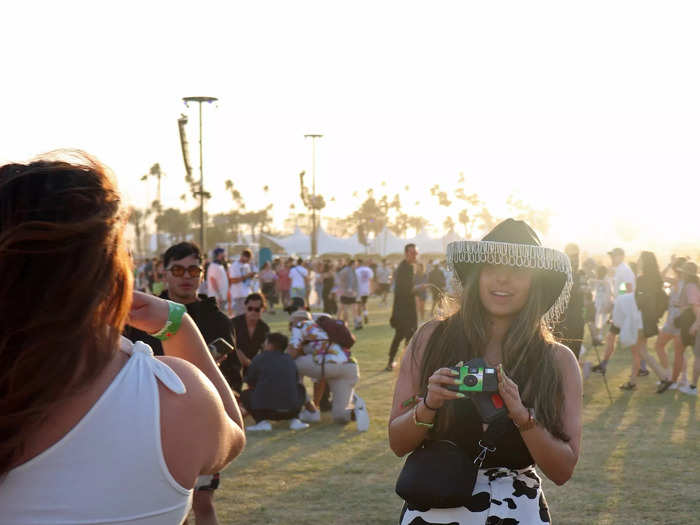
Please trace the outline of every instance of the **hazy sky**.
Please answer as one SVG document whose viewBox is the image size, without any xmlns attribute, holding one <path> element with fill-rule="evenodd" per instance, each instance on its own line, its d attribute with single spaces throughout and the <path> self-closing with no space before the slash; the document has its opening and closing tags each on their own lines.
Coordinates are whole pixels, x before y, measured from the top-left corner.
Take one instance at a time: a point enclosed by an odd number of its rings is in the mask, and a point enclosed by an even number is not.
<svg viewBox="0 0 700 525">
<path fill-rule="evenodd" d="M 181 111 L 190 115 L 189 138 L 194 169 L 198 168 L 196 112 L 183 106 L 182 96 L 206 95 L 219 97 L 219 106 L 204 108 L 205 188 L 215 194 L 210 211 L 226 209 L 224 179 L 234 179 L 252 210 L 273 200 L 279 226 L 292 203 L 300 207 L 297 173 L 311 168 L 311 145 L 302 135 L 312 132 L 324 133 L 317 149 L 317 188 L 338 201 L 328 215 L 346 216 L 359 202 L 350 195 L 386 180 L 391 194 L 410 183 L 409 212 L 424 215 L 439 226 L 445 216 L 427 191 L 435 183 L 454 191 L 459 171 L 465 173 L 468 192 L 476 191 L 499 213 L 509 193 L 554 213 L 548 241 L 559 246 L 572 239 L 596 249 L 621 244 L 634 251 L 661 240 L 668 243 L 697 240 L 700 155 L 700 9 L 697 2 L 383 2 L 285 1 L 277 2 L 7 2 L 0 8 L 2 68 L 0 119 L 0 160 L 23 160 L 41 151 L 74 146 L 95 154 L 114 169 L 129 200 L 139 207 L 154 199 L 155 187 L 137 181 L 157 161 L 167 174 L 163 192 L 164 204 L 177 206 L 186 190 L 176 121 Z M 262 194 L 265 183 L 271 187 L 270 198 Z"/>
</svg>

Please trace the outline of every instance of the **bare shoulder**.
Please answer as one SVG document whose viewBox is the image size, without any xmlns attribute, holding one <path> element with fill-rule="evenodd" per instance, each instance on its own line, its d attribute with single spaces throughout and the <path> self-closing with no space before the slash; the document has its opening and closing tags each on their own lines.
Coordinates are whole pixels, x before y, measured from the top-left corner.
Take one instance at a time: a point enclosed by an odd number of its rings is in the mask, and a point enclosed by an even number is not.
<svg viewBox="0 0 700 525">
<path fill-rule="evenodd" d="M 556 342 L 552 345 L 553 352 L 558 368 L 565 377 L 569 378 L 576 374 L 580 379 L 580 371 L 577 358 L 571 349 L 562 343 Z"/>
</svg>

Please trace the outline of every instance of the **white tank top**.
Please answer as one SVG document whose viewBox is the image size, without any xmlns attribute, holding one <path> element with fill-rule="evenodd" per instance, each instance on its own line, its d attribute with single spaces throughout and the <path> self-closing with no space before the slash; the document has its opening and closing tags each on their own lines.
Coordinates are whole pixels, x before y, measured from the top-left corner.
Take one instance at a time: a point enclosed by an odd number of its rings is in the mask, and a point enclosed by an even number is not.
<svg viewBox="0 0 700 525">
<path fill-rule="evenodd" d="M 172 369 L 155 358 L 149 346 L 140 342 L 133 344 L 122 337 L 120 348 L 131 356 L 110 385 L 90 410 L 63 438 L 37 456 L 8 472 L 0 481 L 0 521 L 3 525 L 86 524 L 172 525 L 183 523 L 191 505 L 192 491 L 181 486 L 171 475 L 165 462 L 161 443 L 159 394 L 156 378 L 172 392 L 185 394 L 185 386 Z"/>
</svg>

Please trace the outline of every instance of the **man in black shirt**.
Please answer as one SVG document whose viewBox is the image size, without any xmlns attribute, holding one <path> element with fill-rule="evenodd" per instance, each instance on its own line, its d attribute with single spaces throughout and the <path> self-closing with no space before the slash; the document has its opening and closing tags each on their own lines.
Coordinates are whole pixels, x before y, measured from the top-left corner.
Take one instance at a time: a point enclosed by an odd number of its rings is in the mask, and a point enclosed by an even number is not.
<svg viewBox="0 0 700 525">
<path fill-rule="evenodd" d="M 233 390 L 240 393 L 243 375 L 253 359 L 263 348 L 263 344 L 270 330 L 269 326 L 261 319 L 261 313 L 264 306 L 264 298 L 258 293 L 248 294 L 244 301 L 245 313 L 235 317 L 231 321 L 236 352 L 229 355 L 227 359 L 223 361 L 220 367 L 221 371 Z"/>
<path fill-rule="evenodd" d="M 394 359 L 402 340 L 409 341 L 417 328 L 417 314 L 414 290 L 414 266 L 418 253 L 415 244 L 409 243 L 404 248 L 405 257 L 396 270 L 394 278 L 395 287 L 393 308 L 390 323 L 395 330 L 395 334 L 390 347 L 388 364 L 385 370 L 390 371 L 395 367 Z"/>
<path fill-rule="evenodd" d="M 170 247 L 164 254 L 163 259 L 167 289 L 159 296 L 185 305 L 187 311 L 199 329 L 207 345 L 218 338 L 222 338 L 233 346 L 230 319 L 218 309 L 215 299 L 197 293 L 203 274 L 201 251 L 195 243 L 183 242 Z M 214 490 L 219 486 L 219 473 L 209 476 L 201 476 L 196 480 L 193 502 L 196 523 L 217 523 L 213 499 Z M 163 355 L 162 342 L 141 331 L 127 325 L 124 335 L 133 341 L 142 341 L 150 345 L 156 355 Z M 237 390 L 240 392 L 240 381 Z"/>
<path fill-rule="evenodd" d="M 291 356 L 285 352 L 288 344 L 288 338 L 280 333 L 269 333 L 264 345 L 264 351 L 255 356 L 246 372 L 245 381 L 250 388 L 241 393 L 241 402 L 246 410 L 251 414 L 256 421 L 256 425 L 247 427 L 246 431 L 268 431 L 272 428 L 269 420 L 290 420 L 290 429 L 297 430 L 308 428 L 309 425 L 299 420 L 298 416 L 306 397 L 304 387 L 299 383 L 297 367 Z"/>
</svg>

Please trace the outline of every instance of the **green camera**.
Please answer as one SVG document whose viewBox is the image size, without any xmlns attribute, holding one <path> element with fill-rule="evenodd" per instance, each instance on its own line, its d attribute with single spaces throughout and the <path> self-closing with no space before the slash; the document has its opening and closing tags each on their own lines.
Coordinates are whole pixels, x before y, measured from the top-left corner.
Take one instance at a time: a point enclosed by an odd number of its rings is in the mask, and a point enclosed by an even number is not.
<svg viewBox="0 0 700 525">
<path fill-rule="evenodd" d="M 465 365 L 460 367 L 451 368 L 459 372 L 459 384 L 447 386 L 449 390 L 460 392 L 498 392 L 498 378 L 495 368 L 489 366 L 481 359 L 474 359 Z"/>
</svg>

